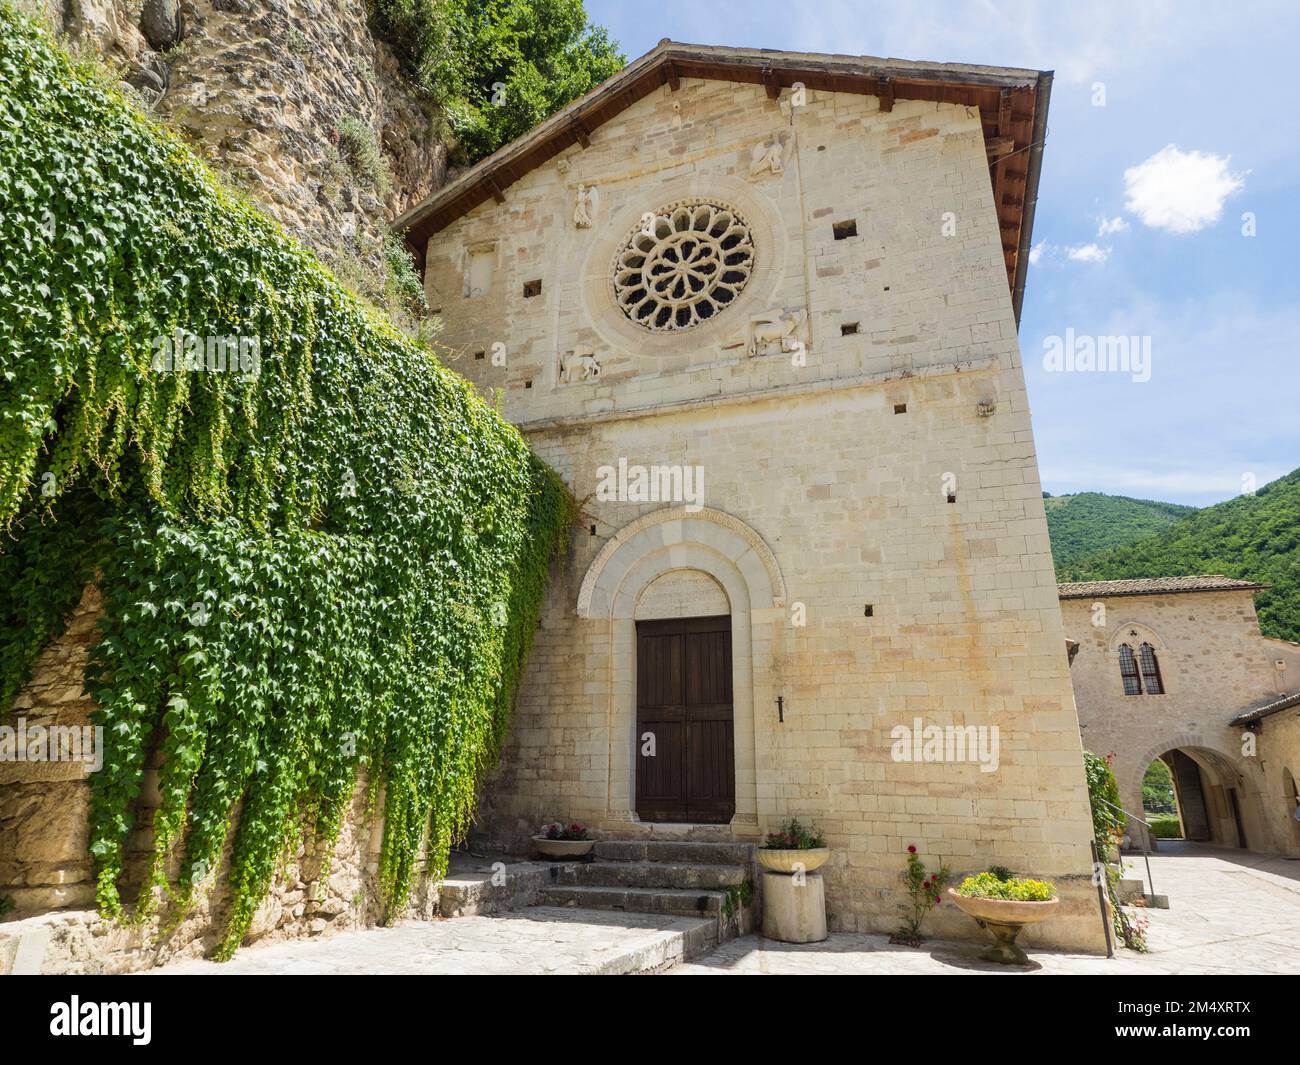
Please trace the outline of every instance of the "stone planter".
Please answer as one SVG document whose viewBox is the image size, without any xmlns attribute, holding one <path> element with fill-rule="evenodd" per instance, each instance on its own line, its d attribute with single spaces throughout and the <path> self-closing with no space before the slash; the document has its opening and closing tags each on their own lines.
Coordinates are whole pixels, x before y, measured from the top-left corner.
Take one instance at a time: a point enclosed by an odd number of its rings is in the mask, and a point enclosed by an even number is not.
<svg viewBox="0 0 1300 1065">
<path fill-rule="evenodd" d="M 799 865 L 805 873 L 815 871 L 828 861 L 831 853 L 830 848 L 794 849 L 770 849 L 761 847 L 756 850 L 759 862 L 765 868 L 774 872 L 793 875 Z"/>
<path fill-rule="evenodd" d="M 1033 902 L 970 897 L 959 895 L 956 890 L 950 888 L 947 893 L 952 902 L 994 936 L 995 944 L 981 955 L 982 959 L 1005 964 L 1029 965 L 1029 958 L 1015 941 L 1021 929 L 1026 925 L 1040 922 L 1052 916 L 1060 899 Z"/>
<path fill-rule="evenodd" d="M 762 876 L 762 930 L 765 938 L 792 943 L 820 942 L 827 938 L 823 881 L 820 874 L 814 872 L 829 860 L 830 848 L 788 849 L 769 849 L 759 847 L 756 852 L 760 864 L 767 870 Z"/>
<path fill-rule="evenodd" d="M 590 854 L 595 844 L 596 840 L 564 840 L 552 839 L 542 836 L 531 836 L 540 855 L 546 858 L 556 860 L 571 860 L 585 857 Z"/>
</svg>

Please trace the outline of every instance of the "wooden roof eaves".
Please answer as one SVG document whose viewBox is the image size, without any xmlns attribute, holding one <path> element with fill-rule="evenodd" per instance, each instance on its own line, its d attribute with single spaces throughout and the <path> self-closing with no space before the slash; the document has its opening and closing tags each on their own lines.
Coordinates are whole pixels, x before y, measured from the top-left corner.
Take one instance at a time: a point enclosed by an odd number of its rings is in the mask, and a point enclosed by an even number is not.
<svg viewBox="0 0 1300 1065">
<path fill-rule="evenodd" d="M 1010 112 L 1010 127 L 1016 132 L 1032 114 L 1029 142 L 999 163 L 992 177 L 1000 227 L 1004 206 L 1014 209 L 1020 228 L 1005 247 L 1016 323 L 1020 321 L 1052 76 L 1050 72 L 805 54 L 788 52 L 720 49 L 664 42 L 515 141 L 486 158 L 395 220 L 394 229 L 406 233 L 407 241 L 422 264 L 424 243 L 434 234 L 580 140 L 579 130 L 587 134 L 659 87 L 687 76 L 789 88 L 796 82 L 817 90 L 880 96 L 886 84 L 893 99 L 918 99 L 977 106 L 986 138 L 1005 128 L 1004 90 L 1013 90 L 1012 97 L 1029 98 L 1031 112 Z M 1029 154 L 1024 169 L 1007 165 L 1022 150 Z M 1008 196 L 1005 186 L 1023 184 L 1023 190 Z"/>
</svg>

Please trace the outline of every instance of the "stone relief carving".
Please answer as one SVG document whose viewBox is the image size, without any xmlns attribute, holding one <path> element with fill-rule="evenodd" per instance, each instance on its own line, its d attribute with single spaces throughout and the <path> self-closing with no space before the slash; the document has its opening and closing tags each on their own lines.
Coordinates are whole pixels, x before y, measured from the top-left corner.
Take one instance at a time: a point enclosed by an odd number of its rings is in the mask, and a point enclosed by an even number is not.
<svg viewBox="0 0 1300 1065">
<path fill-rule="evenodd" d="M 751 151 L 751 158 L 749 170 L 750 177 L 756 177 L 765 172 L 769 172 L 775 175 L 781 175 L 784 169 L 783 160 L 785 140 L 783 135 L 776 135 L 771 140 L 755 145 Z"/>
<path fill-rule="evenodd" d="M 746 351 L 749 356 L 754 357 L 770 354 L 775 350 L 781 352 L 793 352 L 802 341 L 799 334 L 806 318 L 806 311 L 802 309 L 789 310 L 776 309 L 751 317 L 746 342 Z"/>
<path fill-rule="evenodd" d="M 594 188 L 589 187 L 579 184 L 576 191 L 575 203 L 573 218 L 575 226 L 580 229 L 591 228 L 595 211 L 594 196 Z"/>
<path fill-rule="evenodd" d="M 560 361 L 560 383 L 573 384 L 595 380 L 600 377 L 601 369 L 593 348 L 588 345 L 563 354 Z"/>
</svg>

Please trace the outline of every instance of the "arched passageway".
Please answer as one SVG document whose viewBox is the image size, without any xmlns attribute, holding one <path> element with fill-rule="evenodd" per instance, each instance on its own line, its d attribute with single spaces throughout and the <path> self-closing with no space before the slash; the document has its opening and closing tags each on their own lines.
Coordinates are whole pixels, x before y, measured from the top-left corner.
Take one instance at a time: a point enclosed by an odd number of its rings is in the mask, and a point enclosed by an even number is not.
<svg viewBox="0 0 1300 1065">
<path fill-rule="evenodd" d="M 1153 829 L 1147 840 L 1152 849 L 1159 851 L 1159 838 L 1176 839 L 1242 849 L 1259 849 L 1265 846 L 1265 831 L 1254 786 L 1228 755 L 1205 746 L 1187 745 L 1167 748 L 1143 761 L 1139 788 L 1133 789 L 1141 798 L 1141 816 Z M 1145 830 L 1140 824 L 1130 824 L 1129 837 L 1140 848 Z M 1135 801 L 1127 808 L 1135 813 L 1139 807 Z"/>
</svg>

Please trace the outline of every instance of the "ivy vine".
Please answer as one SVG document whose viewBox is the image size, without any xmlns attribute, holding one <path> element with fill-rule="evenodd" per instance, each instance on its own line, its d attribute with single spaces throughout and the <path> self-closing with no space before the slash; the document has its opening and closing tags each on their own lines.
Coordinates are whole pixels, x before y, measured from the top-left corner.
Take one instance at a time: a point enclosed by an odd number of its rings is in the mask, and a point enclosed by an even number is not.
<svg viewBox="0 0 1300 1065">
<path fill-rule="evenodd" d="M 218 957 L 230 956 L 241 940 L 287 846 L 307 824 L 332 842 L 361 768 L 383 799 L 382 892 L 390 916 L 405 906 L 422 850 L 436 875 L 471 816 L 477 787 L 498 753 L 540 609 L 549 563 L 566 543 L 574 506 L 562 483 L 473 389 L 337 284 L 314 259 L 243 198 L 225 189 L 175 136 L 157 127 L 8 3 L 0 0 L 0 528 L 0 681 L 6 706 L 96 574 L 104 608 L 86 679 L 105 735 L 105 768 L 92 777 L 91 844 L 103 912 L 146 917 L 168 896 L 182 913 L 221 862 L 233 826 L 229 911 Z M 158 369 L 159 338 L 255 337 L 260 355 L 255 371 Z M 150 757 L 161 761 L 152 868 L 137 899 L 122 898 L 124 853 Z"/>
</svg>

